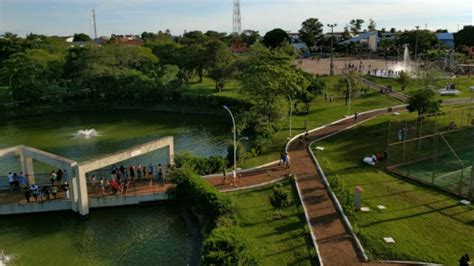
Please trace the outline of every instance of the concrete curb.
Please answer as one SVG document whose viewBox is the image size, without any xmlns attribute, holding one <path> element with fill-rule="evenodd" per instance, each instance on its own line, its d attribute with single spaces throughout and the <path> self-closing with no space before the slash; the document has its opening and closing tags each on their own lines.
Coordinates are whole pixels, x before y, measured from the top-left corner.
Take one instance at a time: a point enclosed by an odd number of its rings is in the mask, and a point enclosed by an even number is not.
<svg viewBox="0 0 474 266">
<path fill-rule="evenodd" d="M 301 190 L 295 177 L 295 183 L 297 190 L 299 199 L 302 206 L 304 210 L 305 218 L 306 222 L 311 234 L 311 238 L 315 249 L 316 251 L 319 265 L 322 266 L 324 265 L 322 259 L 320 255 L 319 246 L 318 247 L 316 236 L 313 230 L 311 225 L 309 216 L 308 211 L 305 205 L 301 194 Z"/>
<path fill-rule="evenodd" d="M 221 190 L 221 192 L 225 193 L 230 192 L 242 191 L 255 189 L 259 188 L 272 184 L 280 182 L 288 178 L 288 176 L 284 176 L 274 180 L 258 184 L 249 186 L 236 188 L 232 189 Z"/>
</svg>

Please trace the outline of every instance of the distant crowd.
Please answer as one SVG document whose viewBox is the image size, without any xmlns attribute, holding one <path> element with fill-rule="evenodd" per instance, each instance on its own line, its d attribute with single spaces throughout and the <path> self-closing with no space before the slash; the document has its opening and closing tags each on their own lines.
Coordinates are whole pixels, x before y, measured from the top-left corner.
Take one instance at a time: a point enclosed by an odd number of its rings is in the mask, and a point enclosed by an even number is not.
<svg viewBox="0 0 474 266">
<path fill-rule="evenodd" d="M 64 196 L 67 200 L 69 197 L 69 186 L 67 182 L 64 177 L 66 171 L 60 170 L 53 170 L 49 177 L 51 184 L 43 185 L 29 184 L 28 180 L 21 171 L 20 174 L 9 172 L 7 176 L 10 191 L 23 192 L 25 196 L 26 201 L 30 202 L 32 197 L 37 202 L 42 202 L 51 200 L 58 199 L 58 193 L 61 191 L 65 192 Z"/>
<path fill-rule="evenodd" d="M 147 166 L 143 165 L 133 165 L 126 167 L 122 165 L 118 167 L 114 164 L 110 170 L 110 177 L 107 178 L 108 169 L 102 176 L 96 173 L 91 174 L 88 180 L 95 192 L 100 192 L 101 196 L 116 195 L 114 196 L 122 195 L 126 195 L 129 188 L 135 188 L 137 182 L 145 180 L 148 184 L 149 188 L 153 186 L 153 181 L 155 178 L 162 187 L 166 182 L 166 177 L 173 168 L 173 166 L 169 164 L 164 168 L 161 163 L 156 166 L 151 163 Z"/>
<path fill-rule="evenodd" d="M 163 166 L 160 164 L 154 166 L 151 162 L 148 166 L 142 165 L 133 165 L 126 167 L 122 165 L 118 167 L 114 164 L 111 169 L 93 172 L 87 175 L 87 180 L 88 184 L 93 190 L 103 196 L 116 195 L 126 195 L 129 188 L 135 188 L 137 183 L 145 181 L 151 188 L 155 179 L 162 187 L 166 182 L 166 177 L 173 168 L 172 165 Z M 7 180 L 9 184 L 9 190 L 15 192 L 23 193 L 27 202 L 31 202 L 33 198 L 37 202 L 43 202 L 58 199 L 60 198 L 60 192 L 64 192 L 64 199 L 70 199 L 69 185 L 67 179 L 68 174 L 66 170 L 52 170 L 48 177 L 48 182 L 42 185 L 34 184 L 29 184 L 28 178 L 21 172 L 18 174 L 10 171 L 7 176 Z M 103 173 L 102 175 L 97 173 Z"/>
</svg>

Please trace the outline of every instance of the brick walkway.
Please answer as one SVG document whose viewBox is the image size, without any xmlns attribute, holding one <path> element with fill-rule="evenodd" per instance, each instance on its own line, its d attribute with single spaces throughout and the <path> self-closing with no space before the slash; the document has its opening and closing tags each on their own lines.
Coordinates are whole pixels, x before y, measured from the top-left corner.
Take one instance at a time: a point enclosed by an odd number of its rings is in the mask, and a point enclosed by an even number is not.
<svg viewBox="0 0 474 266">
<path fill-rule="evenodd" d="M 297 140 L 290 145 L 289 150 L 291 165 L 290 170 L 278 165 L 264 168 L 246 174 L 232 184 L 229 179 L 224 183 L 222 176 L 209 178 L 209 182 L 222 190 L 232 188 L 245 187 L 270 181 L 290 173 L 296 175 L 296 181 L 301 190 L 303 202 L 308 212 L 310 223 L 316 236 L 319 250 L 322 260 L 325 265 L 369 265 L 373 264 L 378 265 L 382 263 L 364 263 L 358 255 L 354 241 L 350 233 L 345 227 L 341 216 L 338 212 L 313 162 L 310 154 L 307 149 L 308 145 L 300 146 Z M 350 118 L 311 133 L 309 137 L 309 143 L 340 131 L 354 125 L 355 121 Z M 361 122 L 379 115 L 387 114 L 386 110 L 360 115 L 357 123 Z M 401 112 L 406 108 L 402 107 L 393 111 Z M 383 263 L 387 265 L 390 263 Z"/>
</svg>

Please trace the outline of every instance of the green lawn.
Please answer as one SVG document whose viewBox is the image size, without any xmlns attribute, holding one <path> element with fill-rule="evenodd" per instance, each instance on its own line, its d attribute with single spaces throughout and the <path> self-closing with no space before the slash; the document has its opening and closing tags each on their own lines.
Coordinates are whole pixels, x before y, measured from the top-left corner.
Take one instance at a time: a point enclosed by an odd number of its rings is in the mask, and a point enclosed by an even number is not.
<svg viewBox="0 0 474 266">
<path fill-rule="evenodd" d="M 290 180 L 282 181 L 286 190 L 290 191 L 291 205 L 282 211 L 283 219 L 275 220 L 272 217 L 275 212 L 269 201 L 269 197 L 272 193 L 272 186 L 262 188 L 250 191 L 236 192 L 231 194 L 236 204 L 238 220 L 243 232 L 249 240 L 250 247 L 257 257 L 260 265 L 311 265 L 311 257 L 315 252 L 311 244 L 309 232 L 304 217 L 304 213 L 299 201 L 294 181 Z"/>
<path fill-rule="evenodd" d="M 472 96 L 469 90 L 470 86 L 474 86 L 474 77 L 470 78 L 464 77 L 459 77 L 454 79 L 446 79 L 440 82 L 440 88 L 435 89 L 439 89 L 451 83 L 455 84 L 457 90 L 461 91 L 460 95 L 452 96 L 441 96 L 437 94 L 439 99 L 462 98 L 468 98 Z M 381 85 L 385 85 L 386 86 L 391 85 L 394 90 L 402 92 L 406 94 L 410 94 L 418 89 L 423 87 L 420 81 L 412 80 L 406 89 L 402 91 L 396 80 L 376 77 L 365 77 L 369 80 Z"/>
<path fill-rule="evenodd" d="M 387 121 L 394 116 L 384 116 L 315 144 L 324 147 L 325 151 L 314 151 L 328 178 L 338 177 L 343 182 L 343 186 L 352 194 L 355 186 L 361 185 L 364 190 L 362 204 L 370 208 L 371 212 L 356 212 L 350 219 L 368 254 L 373 259 L 390 259 L 423 261 L 441 263 L 448 265 L 457 265 L 459 259 L 464 253 L 474 254 L 474 208 L 458 204 L 459 199 L 425 186 L 408 180 L 395 177 L 385 173 L 383 164 L 375 168 L 360 163 L 363 157 L 385 149 L 387 138 Z M 393 237 L 396 244 L 387 244 L 383 241 L 383 237 Z M 387 210 L 378 210 L 377 205 L 384 205 Z M 403 114 L 402 118 L 413 114 Z"/>
<path fill-rule="evenodd" d="M 226 82 L 223 92 L 219 93 L 215 88 L 215 81 L 207 77 L 203 77 L 203 82 L 199 83 L 196 79 L 186 85 L 186 92 L 189 93 L 205 95 L 214 95 L 225 96 L 235 98 L 242 98 L 242 95 L 239 94 L 238 91 L 240 85 L 238 81 L 234 80 L 229 80 L 231 81 Z"/>
<path fill-rule="evenodd" d="M 333 102 L 325 101 L 321 95 L 314 100 L 311 105 L 309 114 L 301 114 L 301 112 L 295 111 L 292 120 L 292 136 L 303 132 L 307 129 L 309 130 L 337 120 L 348 114 L 348 108 L 345 104 L 344 99 L 335 91 L 334 86 L 342 76 L 335 76 L 333 77 L 322 77 L 326 82 L 326 94 L 334 96 Z M 241 165 L 244 169 L 254 167 L 274 161 L 279 159 L 279 154 L 286 142 L 289 135 L 289 117 L 282 121 L 282 129 L 274 135 L 268 148 L 264 153 L 256 157 L 248 159 Z M 351 110 L 352 115 L 355 111 L 361 112 L 384 107 L 399 105 L 401 102 L 387 96 L 374 92 L 369 92 L 353 99 Z M 228 82 L 223 92 L 218 94 L 214 87 L 215 85 L 213 80 L 205 77 L 202 83 L 195 81 L 187 85 L 187 93 L 191 93 L 208 94 L 226 96 L 234 98 L 242 98 L 243 96 L 238 92 L 239 88 L 239 82 L 234 80 Z"/>
<path fill-rule="evenodd" d="M 307 129 L 309 130 L 343 118 L 348 112 L 348 108 L 345 104 L 344 99 L 336 98 L 331 102 L 325 101 L 322 96 L 318 96 L 311 105 L 310 111 L 308 115 L 297 114 L 293 116 L 292 123 L 292 136 L 301 133 L 305 131 L 305 121 L 307 121 Z M 289 136 L 289 119 L 286 125 L 273 136 L 271 144 L 267 151 L 257 157 L 246 160 L 243 165 L 245 168 L 253 167 L 279 159 L 279 154 L 286 141 Z M 394 99 L 376 92 L 370 92 L 352 100 L 351 115 L 356 111 L 359 112 L 403 104 Z M 336 96 L 337 94 L 328 86 L 327 94 Z"/>
</svg>

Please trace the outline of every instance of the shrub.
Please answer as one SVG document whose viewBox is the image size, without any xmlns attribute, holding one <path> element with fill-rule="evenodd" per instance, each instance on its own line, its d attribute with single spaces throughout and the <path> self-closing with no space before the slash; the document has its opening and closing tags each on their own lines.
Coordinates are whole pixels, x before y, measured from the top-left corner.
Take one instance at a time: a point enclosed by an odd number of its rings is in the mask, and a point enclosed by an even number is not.
<svg viewBox="0 0 474 266">
<path fill-rule="evenodd" d="M 208 219 L 208 224 L 204 225 L 205 227 L 212 228 L 216 225 L 217 221 L 220 217 L 228 217 L 232 218 L 234 214 L 234 208 L 233 203 L 230 197 L 218 191 L 215 187 L 211 185 L 187 167 L 175 169 L 171 175 L 173 182 L 177 185 L 173 191 L 173 194 L 180 202 L 189 206 L 195 207 L 197 211 Z"/>
<path fill-rule="evenodd" d="M 175 164 L 177 168 L 186 167 L 196 172 L 197 174 L 202 175 L 212 174 L 220 172 L 224 167 L 226 163 L 225 158 L 218 156 L 212 156 L 208 158 L 203 157 L 195 156 L 188 152 L 182 152 L 175 157 Z"/>
<path fill-rule="evenodd" d="M 331 187 L 331 188 L 336 195 L 346 215 L 351 216 L 353 215 L 354 207 L 353 197 L 352 196 L 350 192 L 344 188 L 344 184 L 340 179 L 338 175 L 334 176 L 328 177 L 328 181 Z"/>
<path fill-rule="evenodd" d="M 257 262 L 254 256 L 248 251 L 247 242 L 237 227 L 222 226 L 214 229 L 204 242 L 201 259 L 201 265 L 257 265 Z"/>
<path fill-rule="evenodd" d="M 273 193 L 270 197 L 270 202 L 273 207 L 277 209 L 283 209 L 283 208 L 288 206 L 289 204 L 289 193 L 283 188 L 281 183 L 276 184 L 273 189 Z"/>
</svg>

